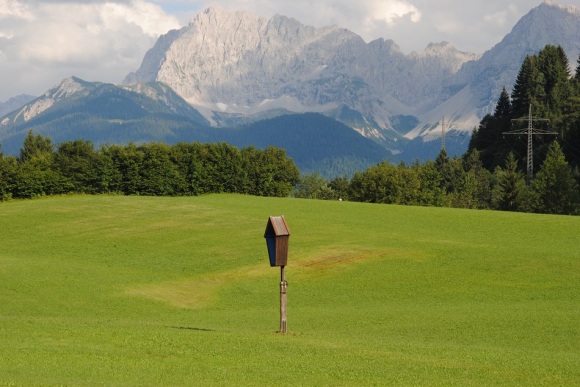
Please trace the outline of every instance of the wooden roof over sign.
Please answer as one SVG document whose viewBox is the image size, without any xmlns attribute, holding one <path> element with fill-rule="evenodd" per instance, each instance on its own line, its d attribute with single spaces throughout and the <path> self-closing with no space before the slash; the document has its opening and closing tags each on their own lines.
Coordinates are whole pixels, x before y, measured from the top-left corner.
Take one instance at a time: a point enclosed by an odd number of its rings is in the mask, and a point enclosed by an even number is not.
<svg viewBox="0 0 580 387">
<path fill-rule="evenodd" d="M 271 233 L 268 232 L 271 226 L 271 230 L 275 236 L 290 236 L 290 231 L 283 215 L 281 216 L 270 216 L 268 224 L 265 235 L 266 236 Z"/>
</svg>

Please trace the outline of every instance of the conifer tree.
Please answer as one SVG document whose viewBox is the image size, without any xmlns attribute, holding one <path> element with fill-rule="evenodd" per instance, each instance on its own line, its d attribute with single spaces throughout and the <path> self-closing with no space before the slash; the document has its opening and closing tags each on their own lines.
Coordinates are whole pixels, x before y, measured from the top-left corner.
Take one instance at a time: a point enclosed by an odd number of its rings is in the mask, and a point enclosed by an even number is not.
<svg viewBox="0 0 580 387">
<path fill-rule="evenodd" d="M 526 186 L 523 173 L 519 170 L 514 154 L 509 152 L 504 170 L 499 165 L 494 172 L 494 185 L 492 189 L 492 207 L 499 210 L 508 211 L 516 211 L 521 210 L 524 191 L 526 190 Z"/>
<path fill-rule="evenodd" d="M 466 156 L 463 162 L 465 172 L 474 178 L 476 191 L 474 196 L 475 206 L 474 208 L 489 208 L 491 200 L 490 182 L 491 174 L 488 170 L 484 168 L 480 156 L 479 150 L 475 150 Z"/>
<path fill-rule="evenodd" d="M 512 108 L 510 97 L 504 86 L 500 95 L 496 105 L 494 115 L 488 115 L 481 120 L 479 128 L 473 132 L 468 149 L 467 153 L 470 154 L 475 150 L 479 151 L 482 164 L 487 170 L 491 171 L 502 162 L 512 146 L 508 142 L 503 139 L 503 133 L 511 130 Z"/>
<path fill-rule="evenodd" d="M 22 148 L 20 150 L 20 154 L 18 160 L 20 162 L 26 162 L 35 159 L 39 159 L 49 164 L 52 160 L 54 149 L 51 138 L 49 137 L 45 137 L 39 134 L 35 136 L 30 130 L 24 140 Z"/>
<path fill-rule="evenodd" d="M 576 67 L 574 79 L 578 82 L 580 83 L 580 53 L 579 56 L 577 60 L 577 67 Z"/>
<path fill-rule="evenodd" d="M 441 150 L 436 159 L 435 162 L 438 170 L 441 170 L 445 164 L 449 162 L 449 157 L 445 149 L 441 149 Z"/>
<path fill-rule="evenodd" d="M 537 57 L 538 71 L 542 74 L 543 82 L 543 99 L 539 101 L 545 109 L 545 114 L 555 118 L 561 115 L 563 103 L 570 97 L 572 90 L 569 81 L 570 76 L 568 59 L 562 47 L 559 46 L 548 45 L 539 52 Z"/>
<path fill-rule="evenodd" d="M 512 119 L 512 105 L 510 97 L 507 91 L 505 86 L 504 86 L 501 93 L 495 108 L 494 117 L 501 119 Z"/>
<path fill-rule="evenodd" d="M 543 99 L 544 93 L 543 83 L 544 84 L 543 76 L 538 70 L 537 57 L 528 55 L 524 60 L 516 79 L 512 93 L 512 106 L 514 118 L 521 117 L 527 115 L 530 103 L 534 106 L 534 112 L 538 106 L 538 99 Z"/>
<path fill-rule="evenodd" d="M 557 214 L 572 214 L 578 209 L 579 195 L 577 183 L 566 159 L 558 142 L 554 141 L 550 146 L 545 160 L 541 167 L 540 171 L 536 174 L 532 187 L 537 196 L 538 201 L 536 210 L 539 212 Z"/>
<path fill-rule="evenodd" d="M 529 105 L 532 101 L 532 94 L 530 86 L 533 76 L 533 56 L 527 55 L 521 66 L 516 79 L 511 96 L 512 98 L 513 109 L 519 113 L 526 110 Z"/>
<path fill-rule="evenodd" d="M 570 78 L 569 82 L 570 86 L 570 96 L 564 102 L 562 108 L 562 113 L 561 117 L 558 121 L 558 125 L 557 129 L 562 140 L 563 138 L 562 146 L 565 156 L 572 167 L 580 167 L 580 55 L 579 55 L 574 77 Z"/>
</svg>

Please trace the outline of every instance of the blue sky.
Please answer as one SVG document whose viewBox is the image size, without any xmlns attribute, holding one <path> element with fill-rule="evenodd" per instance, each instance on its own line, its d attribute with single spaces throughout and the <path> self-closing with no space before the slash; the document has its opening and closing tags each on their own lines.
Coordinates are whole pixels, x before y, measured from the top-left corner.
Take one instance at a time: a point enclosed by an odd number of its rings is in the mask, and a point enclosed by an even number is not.
<svg viewBox="0 0 580 387">
<path fill-rule="evenodd" d="M 282 1 L 278 0 L 216 0 L 212 1 L 186 0 L 55 0 L 0 0 L 0 103 L 17 94 L 39 95 L 65 78 L 74 75 L 86 80 L 119 83 L 128 72 L 137 70 L 145 53 L 155 42 L 160 34 L 187 24 L 188 20 L 211 5 L 218 5 L 227 10 L 241 10 L 268 17 L 278 14 L 292 17 L 304 24 L 319 27 L 335 24 L 357 33 L 368 42 L 376 38 L 393 39 L 405 53 L 422 50 L 431 42 L 448 41 L 462 51 L 483 53 L 501 40 L 522 16 L 540 4 L 542 0 L 485 0 L 481 1 L 451 0 L 303 0 Z M 580 0 L 559 0 L 559 4 L 577 6 L 580 10 Z"/>
</svg>

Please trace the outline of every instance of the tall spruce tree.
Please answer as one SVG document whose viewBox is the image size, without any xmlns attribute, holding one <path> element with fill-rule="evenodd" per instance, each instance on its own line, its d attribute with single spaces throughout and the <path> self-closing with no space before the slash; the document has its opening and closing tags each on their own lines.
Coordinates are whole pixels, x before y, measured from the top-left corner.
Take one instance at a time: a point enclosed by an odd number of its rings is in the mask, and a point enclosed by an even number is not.
<svg viewBox="0 0 580 387">
<path fill-rule="evenodd" d="M 545 116 L 550 116 L 553 120 L 560 116 L 562 112 L 562 106 L 566 99 L 570 97 L 572 90 L 569 80 L 570 76 L 569 65 L 568 59 L 562 47 L 559 46 L 548 45 L 538 53 L 537 57 L 538 71 L 542 74 L 543 84 L 543 99 L 540 100 L 541 105 L 544 109 Z"/>
<path fill-rule="evenodd" d="M 501 164 L 513 146 L 503 138 L 503 133 L 511 130 L 512 108 L 512 104 L 508 92 L 504 86 L 500 95 L 493 115 L 488 115 L 481 120 L 479 128 L 473 132 L 468 148 L 468 153 L 472 154 L 475 150 L 479 151 L 482 164 L 487 170 L 491 171 L 497 166 Z"/>
<path fill-rule="evenodd" d="M 562 147 L 567 159 L 572 166 L 576 167 L 580 167 L 580 81 L 578 81 L 578 91 L 566 101 L 563 107 L 563 112 L 558 130 L 560 136 L 563 140 Z"/>
<path fill-rule="evenodd" d="M 523 116 L 527 113 L 529 105 L 535 102 L 534 96 L 537 83 L 537 69 L 535 57 L 528 55 L 524 60 L 521 66 L 516 79 L 511 96 L 512 98 L 512 102 L 513 112 L 515 116 Z"/>
<path fill-rule="evenodd" d="M 505 170 L 498 166 L 495 170 L 493 176 L 494 184 L 492 190 L 492 208 L 504 211 L 516 211 L 521 210 L 524 191 L 527 189 L 524 178 L 524 174 L 518 169 L 518 165 L 514 155 L 511 151 L 506 160 Z"/>
<path fill-rule="evenodd" d="M 490 186 L 491 174 L 483 165 L 481 159 L 479 150 L 475 150 L 466 156 L 463 161 L 464 169 L 467 174 L 473 176 L 476 186 L 476 191 L 474 196 L 475 208 L 481 208 L 479 209 L 489 208 L 491 201 L 491 195 Z"/>
<path fill-rule="evenodd" d="M 574 77 L 570 79 L 572 94 L 565 103 L 563 108 L 562 123 L 561 127 L 559 131 L 563 142 L 562 147 L 567 159 L 571 166 L 580 168 L 580 55 L 579 55 Z"/>
<path fill-rule="evenodd" d="M 546 158 L 539 171 L 536 175 L 532 185 L 533 189 L 537 195 L 538 200 L 536 210 L 539 212 L 557 214 L 571 214 L 578 210 L 579 196 L 578 186 L 573 174 L 558 142 L 554 141 L 549 147 Z"/>
<path fill-rule="evenodd" d="M 579 82 L 580 82 L 580 53 L 579 56 L 577 60 L 577 66 L 575 72 L 574 79 Z"/>
<path fill-rule="evenodd" d="M 504 86 L 501 93 L 495 108 L 494 117 L 498 119 L 506 119 L 511 120 L 512 116 L 512 103 L 509 95 L 507 91 L 505 86 Z"/>
</svg>

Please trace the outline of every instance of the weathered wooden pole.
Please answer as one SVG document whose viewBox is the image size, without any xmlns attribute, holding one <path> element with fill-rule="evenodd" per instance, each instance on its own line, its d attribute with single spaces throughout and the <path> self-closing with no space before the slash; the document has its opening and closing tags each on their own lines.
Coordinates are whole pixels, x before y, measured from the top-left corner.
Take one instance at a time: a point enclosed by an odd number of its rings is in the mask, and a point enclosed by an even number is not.
<svg viewBox="0 0 580 387">
<path fill-rule="evenodd" d="M 287 333 L 287 282 L 285 278 L 285 266 L 281 266 L 281 270 L 280 293 L 280 333 Z"/>
<path fill-rule="evenodd" d="M 269 259 L 271 268 L 278 266 L 281 268 L 280 289 L 280 328 L 279 333 L 287 333 L 287 282 L 285 276 L 285 267 L 287 263 L 288 253 L 288 244 L 290 233 L 288 226 L 285 220 L 284 216 L 270 216 L 266 228 L 264 235 L 267 246 Z"/>
</svg>

